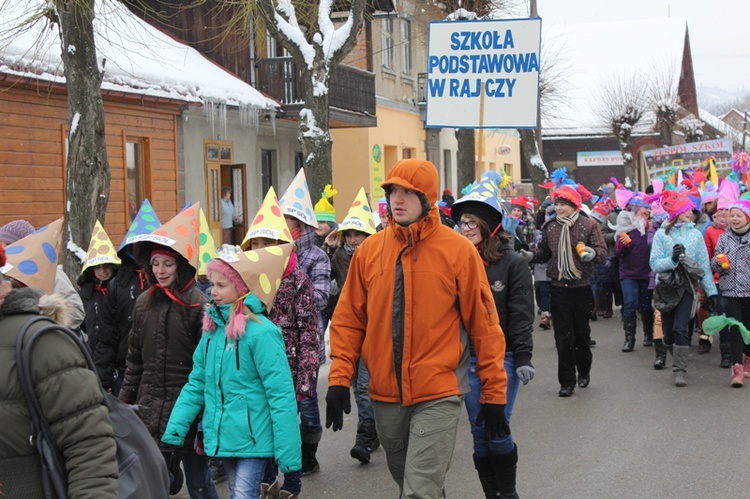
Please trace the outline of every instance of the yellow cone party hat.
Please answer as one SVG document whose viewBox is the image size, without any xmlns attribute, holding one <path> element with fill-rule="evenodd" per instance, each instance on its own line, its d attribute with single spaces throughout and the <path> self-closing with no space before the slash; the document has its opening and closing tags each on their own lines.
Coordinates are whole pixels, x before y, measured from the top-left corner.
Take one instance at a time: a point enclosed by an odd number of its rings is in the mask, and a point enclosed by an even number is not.
<svg viewBox="0 0 750 499">
<path fill-rule="evenodd" d="M 241 245 L 242 250 L 248 250 L 250 247 L 250 240 L 256 238 L 264 238 L 273 239 L 279 241 L 292 242 L 293 238 L 284 219 L 281 208 L 277 200 L 273 187 L 270 187 L 263 202 L 250 227 Z"/>
<path fill-rule="evenodd" d="M 376 233 L 376 228 L 372 214 L 372 211 L 369 205 L 364 188 L 360 189 L 346 216 L 339 226 L 339 233 L 348 230 L 357 230 L 365 233 L 371 235 Z"/>
<path fill-rule="evenodd" d="M 85 261 L 82 269 L 82 273 L 88 268 L 106 264 L 120 265 L 121 261 L 117 254 L 115 249 L 109 237 L 100 222 L 97 220 L 91 237 L 89 246 Z"/>
<path fill-rule="evenodd" d="M 199 208 L 199 215 L 200 228 L 199 243 L 198 275 L 206 275 L 206 266 L 209 261 L 218 256 L 217 250 L 213 236 L 202 208 Z"/>
<path fill-rule="evenodd" d="M 36 288 L 48 294 L 53 292 L 54 285 L 62 239 L 63 218 L 61 218 L 6 247 L 7 262 L 0 270 L 4 274 L 15 279 L 28 287 Z"/>
<path fill-rule="evenodd" d="M 318 224 L 316 220 L 307 182 L 305 176 L 304 169 L 301 169 L 294 178 L 279 202 L 282 209 L 282 214 L 291 216 L 308 225 L 318 228 Z"/>
<path fill-rule="evenodd" d="M 288 243 L 276 246 L 271 246 L 257 250 L 228 254 L 219 257 L 235 269 L 242 278 L 249 290 L 265 304 L 266 310 L 270 311 L 294 246 L 293 244 Z"/>
<path fill-rule="evenodd" d="M 152 242 L 170 248 L 184 257 L 197 273 L 198 265 L 200 244 L 199 243 L 200 225 L 199 216 L 200 206 L 197 202 L 192 205 L 183 209 L 176 216 L 148 235 L 141 236 L 136 244 L 136 256 L 144 242 Z"/>
</svg>

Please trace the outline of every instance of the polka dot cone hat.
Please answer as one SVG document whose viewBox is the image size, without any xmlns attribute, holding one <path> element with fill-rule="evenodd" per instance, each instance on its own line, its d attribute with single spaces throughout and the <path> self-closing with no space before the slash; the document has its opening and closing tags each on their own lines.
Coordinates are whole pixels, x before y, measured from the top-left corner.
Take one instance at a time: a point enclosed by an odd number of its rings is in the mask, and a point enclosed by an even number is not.
<svg viewBox="0 0 750 499">
<path fill-rule="evenodd" d="M 62 241 L 63 217 L 39 229 L 27 236 L 6 247 L 7 262 L 0 270 L 4 274 L 15 279 L 29 287 L 36 288 L 48 294 L 53 292 L 54 284 Z"/>
<path fill-rule="evenodd" d="M 210 260 L 218 256 L 216 245 L 208 223 L 202 208 L 199 208 L 199 215 L 200 228 L 199 243 L 198 275 L 206 275 L 206 266 Z"/>
<path fill-rule="evenodd" d="M 148 235 L 139 236 L 139 243 L 149 241 L 169 248 L 182 255 L 197 272 L 198 266 L 200 245 L 199 241 L 200 229 L 200 204 L 197 202 L 192 205 L 183 209 L 176 216 Z"/>
<path fill-rule="evenodd" d="M 318 224 L 316 220 L 307 182 L 303 167 L 294 178 L 279 202 L 282 209 L 283 214 L 291 216 L 308 225 L 318 228 Z"/>
<path fill-rule="evenodd" d="M 150 234 L 161 226 L 161 222 L 155 212 L 148 199 L 144 199 L 143 203 L 135 217 L 123 240 L 117 250 L 119 252 L 126 246 L 138 242 L 142 236 L 145 236 Z"/>
<path fill-rule="evenodd" d="M 270 187 L 258 212 L 255 216 L 247 233 L 241 245 L 242 250 L 248 250 L 250 246 L 250 240 L 256 238 L 264 238 L 273 239 L 279 241 L 292 242 L 293 238 L 284 218 L 273 187 Z"/>
<path fill-rule="evenodd" d="M 292 242 L 276 246 L 271 246 L 256 250 L 224 255 L 219 257 L 237 271 L 251 292 L 265 304 L 267 311 L 271 309 L 277 292 L 280 286 L 283 275 L 294 247 Z"/>
<path fill-rule="evenodd" d="M 483 175 L 478 182 L 476 182 L 469 192 L 458 200 L 454 202 L 451 212 L 452 218 L 457 222 L 460 218 L 462 210 L 461 204 L 472 201 L 484 203 L 496 210 L 499 214 L 503 215 L 503 210 L 500 203 L 501 201 L 497 183 L 491 177 Z"/>
<path fill-rule="evenodd" d="M 346 216 L 339 226 L 339 233 L 348 230 L 357 230 L 365 233 L 371 235 L 376 233 L 376 229 L 371 209 L 368 202 L 364 188 L 360 189 Z"/>
<path fill-rule="evenodd" d="M 109 237 L 100 222 L 97 220 L 91 237 L 89 246 L 85 261 L 82 270 L 82 274 L 87 268 L 107 264 L 121 265 L 121 260 L 117 255 L 113 245 Z"/>
</svg>

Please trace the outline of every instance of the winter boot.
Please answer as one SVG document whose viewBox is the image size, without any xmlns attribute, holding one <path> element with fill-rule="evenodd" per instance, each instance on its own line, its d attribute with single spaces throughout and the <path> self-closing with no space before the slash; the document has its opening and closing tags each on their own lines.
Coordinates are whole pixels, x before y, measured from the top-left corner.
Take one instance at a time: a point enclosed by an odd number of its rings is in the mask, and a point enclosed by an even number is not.
<svg viewBox="0 0 750 499">
<path fill-rule="evenodd" d="M 540 321 L 539 325 L 540 329 L 547 330 L 549 330 L 551 326 L 551 313 L 547 311 L 543 312 L 542 312 Z"/>
<path fill-rule="evenodd" d="M 473 457 L 475 468 L 477 471 L 484 495 L 485 498 L 490 498 L 497 499 L 499 491 L 497 487 L 493 465 L 490 456 L 478 456 L 474 453 Z"/>
<path fill-rule="evenodd" d="M 709 336 L 701 335 L 700 334 L 698 343 L 697 352 L 699 354 L 705 354 L 710 353 L 712 345 L 708 337 Z"/>
<path fill-rule="evenodd" d="M 498 493 L 497 497 L 504 499 L 518 499 L 518 495 L 516 489 L 516 474 L 518 457 L 517 446 L 514 445 L 514 449 L 509 453 L 501 455 L 490 455 L 495 475 L 495 481 Z"/>
<path fill-rule="evenodd" d="M 653 311 L 644 311 L 641 313 L 642 325 L 643 325 L 644 337 L 642 345 L 645 347 L 649 347 L 653 345 L 654 327 L 654 318 Z"/>
<path fill-rule="evenodd" d="M 673 345 L 673 370 L 676 387 L 685 387 L 687 384 L 685 378 L 690 347 L 686 345 Z"/>
<path fill-rule="evenodd" d="M 738 388 L 743 386 L 745 376 L 743 364 L 734 364 L 732 368 L 732 373 L 731 386 Z"/>
<path fill-rule="evenodd" d="M 589 317 L 590 321 L 597 321 L 600 314 L 600 305 L 601 301 L 597 298 L 595 298 L 593 308 L 590 312 Z"/>
<path fill-rule="evenodd" d="M 369 463 L 371 452 L 375 450 L 379 447 L 379 441 L 375 427 L 374 421 L 365 421 L 358 425 L 356 440 L 355 444 L 351 450 L 350 455 L 364 464 Z"/>
<path fill-rule="evenodd" d="M 623 317 L 623 325 L 625 333 L 625 341 L 622 348 L 622 352 L 632 352 L 634 348 L 635 342 L 635 337 L 637 324 L 637 320 L 635 316 L 630 317 Z"/>
<path fill-rule="evenodd" d="M 605 308 L 602 317 L 606 319 L 607 318 L 612 318 L 613 316 L 613 300 L 612 296 L 607 296 L 609 297 L 605 297 L 604 304 Z"/>
<path fill-rule="evenodd" d="M 312 430 L 301 428 L 301 434 L 302 444 L 301 448 L 302 458 L 302 477 L 320 471 L 320 467 L 316 457 L 317 448 L 322 436 L 322 428 L 314 430 Z"/>
<path fill-rule="evenodd" d="M 747 355 L 743 354 L 743 364 L 744 374 L 746 378 L 750 378 L 750 359 Z"/>
<path fill-rule="evenodd" d="M 276 499 L 280 496 L 281 488 L 280 480 L 277 478 L 272 484 L 264 483 L 266 482 L 261 483 L 260 499 Z"/>
<path fill-rule="evenodd" d="M 655 370 L 661 370 L 665 367 L 667 355 L 667 348 L 662 339 L 655 339 L 654 342 L 655 357 L 655 361 L 653 366 Z"/>
<path fill-rule="evenodd" d="M 299 495 L 291 493 L 291 492 L 284 490 L 282 490 L 277 498 L 282 499 L 295 499 L 299 498 Z"/>
<path fill-rule="evenodd" d="M 720 367 L 728 369 L 728 368 L 732 367 L 731 352 L 731 344 L 728 342 L 721 342 L 719 346 L 721 355 Z"/>
</svg>

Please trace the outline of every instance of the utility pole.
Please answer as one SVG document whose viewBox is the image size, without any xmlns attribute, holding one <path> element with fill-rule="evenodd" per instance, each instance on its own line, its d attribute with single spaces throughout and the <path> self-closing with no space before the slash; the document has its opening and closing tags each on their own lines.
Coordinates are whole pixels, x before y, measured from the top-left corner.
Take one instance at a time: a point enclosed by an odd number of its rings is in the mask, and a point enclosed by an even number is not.
<svg viewBox="0 0 750 499">
<path fill-rule="evenodd" d="M 541 115 L 540 98 L 540 94 L 538 91 L 537 96 L 537 115 L 536 138 L 539 156 L 543 161 L 543 153 L 542 132 Z M 530 0 L 530 17 L 538 17 L 537 0 Z"/>
</svg>

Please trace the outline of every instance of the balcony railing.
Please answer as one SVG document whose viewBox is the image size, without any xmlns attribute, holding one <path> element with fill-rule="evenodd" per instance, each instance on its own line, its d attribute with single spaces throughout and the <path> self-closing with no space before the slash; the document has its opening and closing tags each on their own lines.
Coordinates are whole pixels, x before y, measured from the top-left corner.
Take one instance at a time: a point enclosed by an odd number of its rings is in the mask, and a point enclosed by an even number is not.
<svg viewBox="0 0 750 499">
<path fill-rule="evenodd" d="M 344 110 L 367 114 L 374 117 L 376 110 L 375 87 L 375 74 L 351 66 L 339 65 L 334 72 L 329 85 L 329 106 Z M 295 62 L 291 57 L 262 59 L 256 63 L 257 73 L 257 88 L 281 102 L 283 106 L 293 106 L 303 104 L 304 95 L 301 79 L 301 74 L 298 70 Z"/>
</svg>

